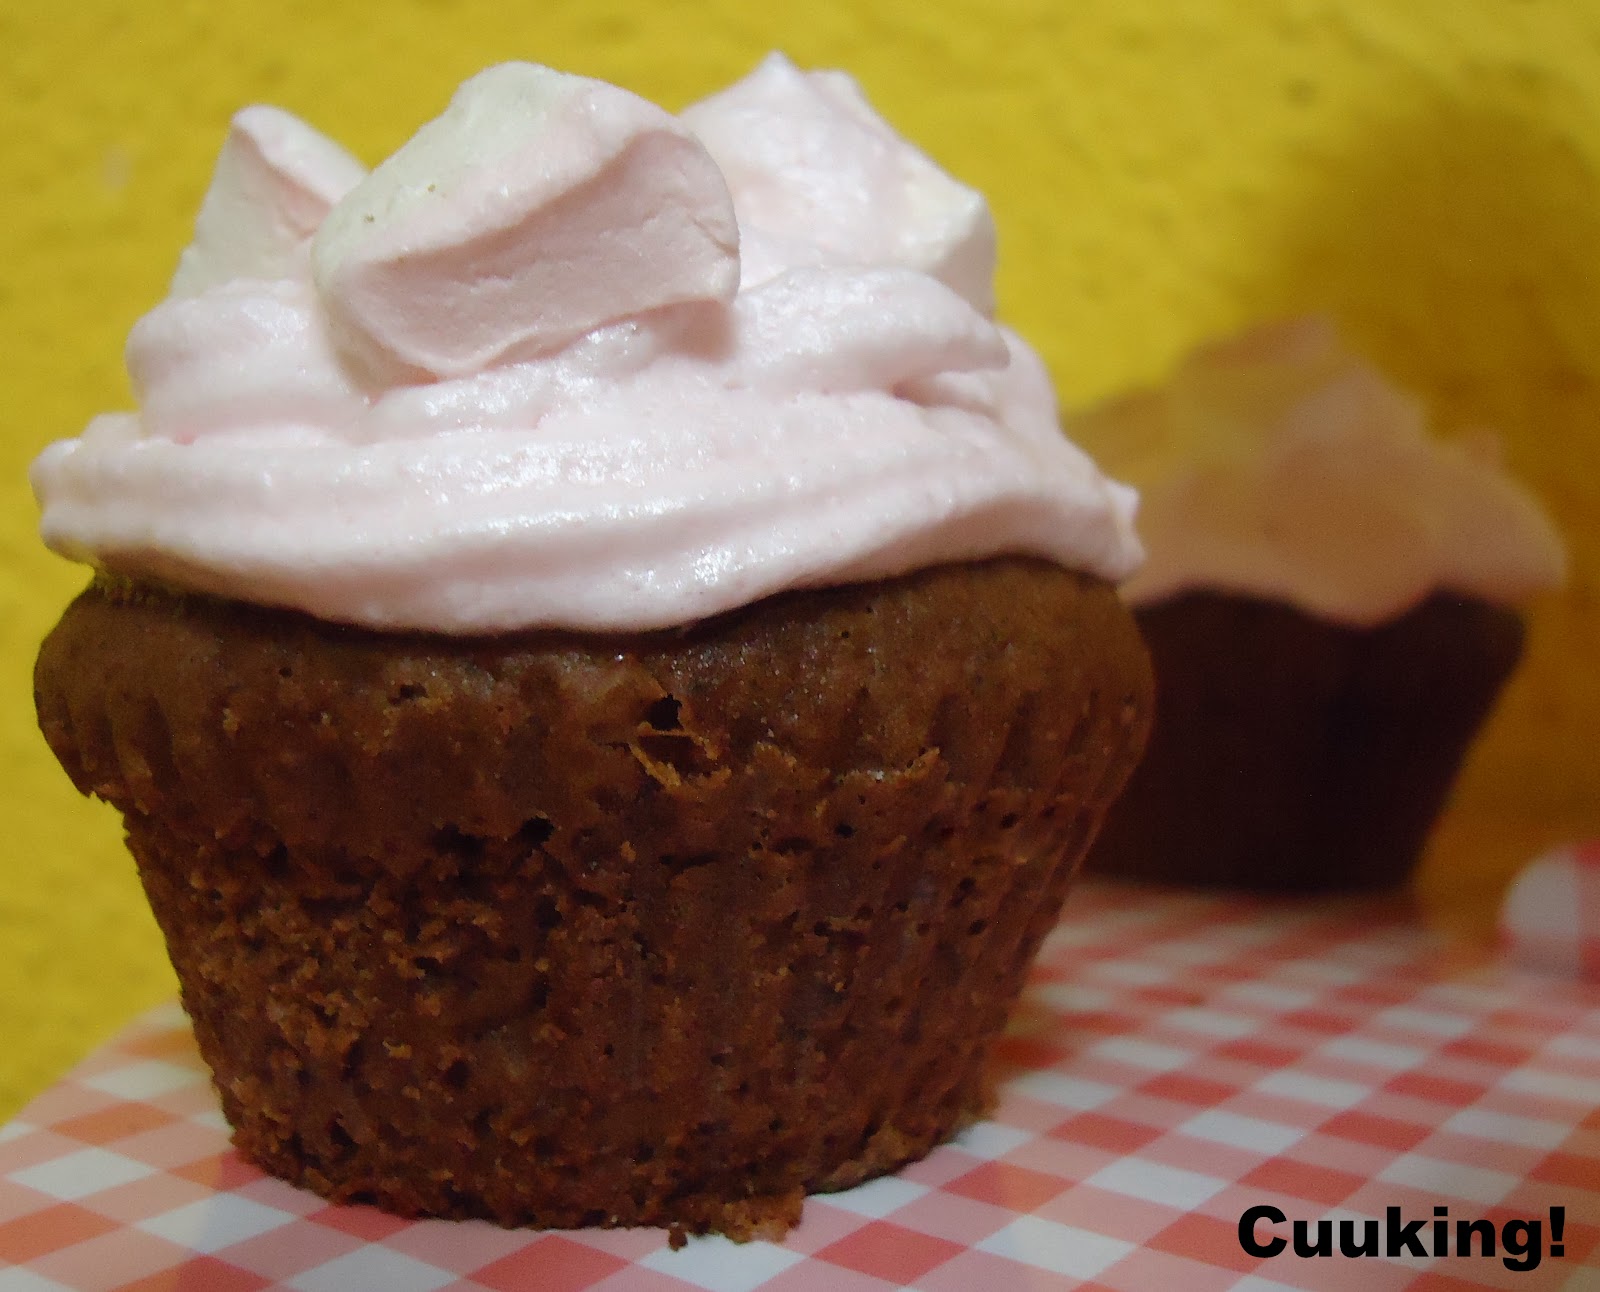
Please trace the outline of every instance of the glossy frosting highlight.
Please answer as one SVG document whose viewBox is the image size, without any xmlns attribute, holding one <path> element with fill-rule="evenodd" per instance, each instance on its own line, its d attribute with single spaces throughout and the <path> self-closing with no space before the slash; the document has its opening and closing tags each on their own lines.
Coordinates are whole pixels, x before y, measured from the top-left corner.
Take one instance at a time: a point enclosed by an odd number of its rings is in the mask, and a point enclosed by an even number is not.
<svg viewBox="0 0 1600 1292">
<path fill-rule="evenodd" d="M 1060 431 L 1049 383 L 1034 352 L 990 318 L 994 234 L 983 201 L 894 135 L 839 73 L 803 73 L 775 55 L 740 84 L 674 118 L 619 88 L 521 63 L 495 67 L 464 84 L 446 113 L 369 175 L 311 127 L 271 108 L 237 116 L 171 295 L 133 328 L 127 355 L 140 412 L 98 417 L 78 439 L 51 445 L 32 470 L 46 542 L 70 558 L 207 592 L 380 628 L 472 633 L 538 627 L 632 631 L 684 624 L 784 589 L 889 576 L 929 564 L 1020 551 L 1119 580 L 1139 561 L 1132 490 L 1110 481 Z"/>
</svg>

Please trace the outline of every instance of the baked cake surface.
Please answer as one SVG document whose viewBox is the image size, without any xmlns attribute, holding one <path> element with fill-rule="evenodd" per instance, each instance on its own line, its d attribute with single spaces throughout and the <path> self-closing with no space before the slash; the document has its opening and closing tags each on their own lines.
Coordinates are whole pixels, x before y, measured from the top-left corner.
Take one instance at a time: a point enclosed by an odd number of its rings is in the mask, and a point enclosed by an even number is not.
<svg viewBox="0 0 1600 1292">
<path fill-rule="evenodd" d="M 35 676 L 42 729 L 77 786 L 117 805 L 240 1150 L 273 1172 L 339 1200 L 374 1201 L 394 1211 L 534 1225 L 656 1224 L 750 1236 L 792 1224 L 804 1192 L 844 1187 L 922 1155 L 983 1107 L 983 1063 L 1103 812 L 1137 758 L 1148 720 L 1150 669 L 1131 619 L 1108 584 L 1035 559 L 1003 558 L 933 569 L 876 584 L 783 594 L 685 630 L 608 637 L 540 632 L 465 639 L 344 628 L 301 615 L 102 580 L 82 594 L 44 645 Z"/>
</svg>

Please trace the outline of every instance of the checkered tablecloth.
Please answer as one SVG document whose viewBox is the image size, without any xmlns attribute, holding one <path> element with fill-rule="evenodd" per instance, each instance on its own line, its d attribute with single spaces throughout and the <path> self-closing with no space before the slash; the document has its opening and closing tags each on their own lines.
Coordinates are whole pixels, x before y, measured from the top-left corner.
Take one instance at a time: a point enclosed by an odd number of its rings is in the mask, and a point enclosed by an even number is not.
<svg viewBox="0 0 1600 1292">
<path fill-rule="evenodd" d="M 661 1230 L 514 1232 L 479 1223 L 405 1222 L 364 1207 L 340 1208 L 262 1175 L 235 1156 L 182 1013 L 172 1006 L 147 1017 L 32 1103 L 0 1133 L 0 1292 L 65 1288 L 245 1292 L 275 1286 L 310 1292 L 574 1292 L 584 1289 L 822 1292 L 1113 1289 L 1117 1292 L 1301 1289 L 1600 1289 L 1600 987 L 1531 976 L 1425 932 L 1399 903 L 1287 903 L 1190 896 L 1089 885 L 1076 894 L 1045 948 L 1001 1053 L 1000 1102 L 992 1118 L 898 1175 L 807 1202 L 804 1222 L 781 1244 L 698 1239 L 673 1252 Z M 1542 1263 L 1518 1273 L 1498 1255 L 1358 1257 L 1249 1256 L 1238 1239 L 1242 1212 L 1274 1205 L 1286 1222 L 1261 1221 L 1257 1238 L 1292 1237 L 1292 1220 L 1415 1220 L 1430 1252 L 1434 1221 L 1487 1220 L 1502 1238 L 1508 1221 L 1540 1221 Z"/>
</svg>

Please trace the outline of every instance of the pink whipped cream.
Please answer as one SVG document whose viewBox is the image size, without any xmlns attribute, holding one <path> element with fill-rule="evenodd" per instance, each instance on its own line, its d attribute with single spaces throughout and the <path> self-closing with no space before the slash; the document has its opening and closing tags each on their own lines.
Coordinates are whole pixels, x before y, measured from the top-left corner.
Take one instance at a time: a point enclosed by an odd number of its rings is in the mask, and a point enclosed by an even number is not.
<svg viewBox="0 0 1600 1292">
<path fill-rule="evenodd" d="M 804 73 L 774 55 L 744 81 L 675 117 L 616 87 L 526 64 L 499 65 L 465 83 L 444 113 L 371 173 L 305 123 L 272 108 L 237 115 L 169 297 L 133 327 L 127 357 L 140 412 L 97 417 L 79 438 L 50 445 L 32 468 L 46 543 L 66 557 L 207 592 L 374 627 L 473 633 L 536 627 L 635 631 L 687 623 L 788 588 L 874 579 L 941 562 L 1025 552 L 1119 581 L 1139 562 L 1132 490 L 1110 481 L 1061 433 L 1046 372 L 1028 346 L 991 320 L 994 232 L 983 201 L 897 137 L 840 73 Z"/>
<path fill-rule="evenodd" d="M 1389 620 L 1441 589 L 1513 607 L 1565 580 L 1565 555 L 1559 535 L 1534 498 L 1501 469 L 1492 437 L 1436 438 L 1428 433 L 1424 408 L 1342 344 L 1328 320 L 1312 317 L 1279 322 L 1195 351 L 1163 387 L 1123 397 L 1070 419 L 1074 437 L 1141 492 L 1140 530 L 1149 558 L 1122 588 L 1126 601 L 1139 606 L 1201 588 L 1278 600 L 1333 621 L 1365 627 Z"/>
</svg>

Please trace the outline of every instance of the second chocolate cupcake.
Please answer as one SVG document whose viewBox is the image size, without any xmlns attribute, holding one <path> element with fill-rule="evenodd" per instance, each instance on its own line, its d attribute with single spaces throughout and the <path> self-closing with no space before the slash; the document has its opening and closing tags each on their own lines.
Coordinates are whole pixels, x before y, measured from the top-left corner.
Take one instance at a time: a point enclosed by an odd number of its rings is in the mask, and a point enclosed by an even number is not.
<svg viewBox="0 0 1600 1292">
<path fill-rule="evenodd" d="M 1091 853 L 1088 866 L 1097 873 L 1150 880 L 1290 891 L 1383 888 L 1409 877 L 1473 738 L 1521 654 L 1523 601 L 1563 578 L 1561 543 L 1534 500 L 1498 468 L 1489 446 L 1432 438 L 1419 405 L 1341 345 L 1330 323 L 1310 317 L 1276 324 L 1196 352 L 1164 387 L 1116 400 L 1072 419 L 1073 435 L 1142 491 L 1141 530 L 1150 559 L 1122 589 L 1150 646 L 1157 676 L 1157 711 L 1149 751 Z"/>
</svg>

